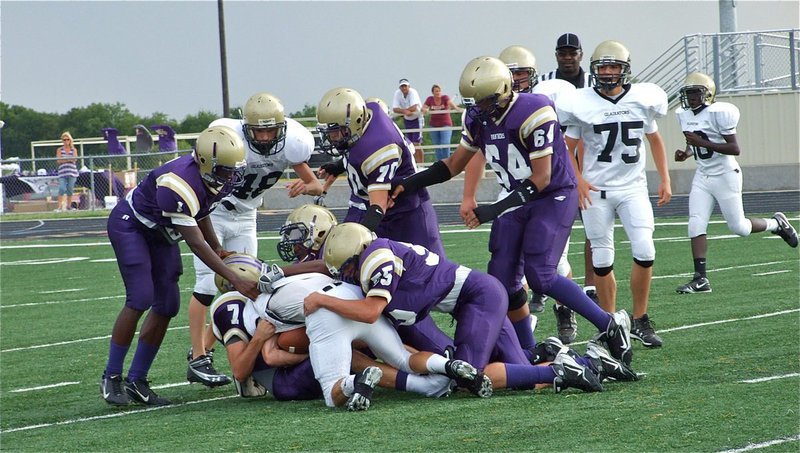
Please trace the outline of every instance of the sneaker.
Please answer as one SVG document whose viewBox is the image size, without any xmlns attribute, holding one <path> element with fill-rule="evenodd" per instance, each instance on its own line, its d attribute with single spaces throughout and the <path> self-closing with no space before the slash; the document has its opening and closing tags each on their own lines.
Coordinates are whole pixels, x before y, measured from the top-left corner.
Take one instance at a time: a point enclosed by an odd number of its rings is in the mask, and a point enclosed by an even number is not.
<svg viewBox="0 0 800 453">
<path fill-rule="evenodd" d="M 599 305 L 599 299 L 597 295 L 596 287 L 592 286 L 584 287 L 584 291 L 587 297 L 589 297 L 595 304 Z"/>
<path fill-rule="evenodd" d="M 548 296 L 539 293 L 531 292 L 531 296 L 529 302 L 530 313 L 540 313 L 544 311 L 545 303 L 548 297 Z"/>
<path fill-rule="evenodd" d="M 566 344 L 570 344 L 576 339 L 577 331 L 577 324 L 575 314 L 569 307 L 562 305 L 554 304 L 553 308 L 556 318 L 558 336 L 562 343 Z"/>
<path fill-rule="evenodd" d="M 633 327 L 630 332 L 630 337 L 635 339 L 641 341 L 644 346 L 650 348 L 654 348 L 661 347 L 663 343 L 662 339 L 654 332 L 654 323 L 649 318 L 646 313 L 642 318 L 633 320 Z"/>
<path fill-rule="evenodd" d="M 348 411 L 365 411 L 370 407 L 371 399 L 374 388 L 378 385 L 383 373 L 377 366 L 369 366 L 356 375 L 354 381 L 354 392 L 347 401 L 346 406 Z"/>
<path fill-rule="evenodd" d="M 702 277 L 697 274 L 695 274 L 694 278 L 689 282 L 676 288 L 676 292 L 680 294 L 688 294 L 705 292 L 708 293 L 713 292 L 709 281 L 706 277 Z"/>
<path fill-rule="evenodd" d="M 164 406 L 173 404 L 170 400 L 159 396 L 150 389 L 149 382 L 146 378 L 141 378 L 132 382 L 126 379 L 124 383 L 126 393 L 132 401 L 145 405 L 152 406 Z"/>
<path fill-rule="evenodd" d="M 232 381 L 228 376 L 215 370 L 212 357 L 208 355 L 203 355 L 190 361 L 187 370 L 187 380 L 190 382 L 198 382 L 210 388 L 230 384 Z"/>
<path fill-rule="evenodd" d="M 487 398 L 491 396 L 493 392 L 491 379 L 480 372 L 470 364 L 462 360 L 451 360 L 446 363 L 445 367 L 446 375 L 455 380 L 458 386 L 468 389 L 472 393 L 482 398 Z"/>
<path fill-rule="evenodd" d="M 773 215 L 773 218 L 778 222 L 778 229 L 772 233 L 778 235 L 789 245 L 795 249 L 798 245 L 798 236 L 796 231 L 782 212 L 778 212 Z"/>
<path fill-rule="evenodd" d="M 109 404 L 117 406 L 122 406 L 130 404 L 130 399 L 126 393 L 122 390 L 122 376 L 118 374 L 114 375 L 106 375 L 104 372 L 100 384 L 101 394 L 104 400 Z"/>
<path fill-rule="evenodd" d="M 601 341 L 605 341 L 612 356 L 627 365 L 630 365 L 633 353 L 632 346 L 630 339 L 631 321 L 626 311 L 623 309 L 612 314 L 612 318 L 605 333 L 601 333 L 596 339 Z"/>
<path fill-rule="evenodd" d="M 558 355 L 551 365 L 556 374 L 553 384 L 556 393 L 559 393 L 566 389 L 571 387 L 580 389 L 587 392 L 598 392 L 603 391 L 603 387 L 598 376 L 589 368 L 578 364 L 569 354 L 563 353 Z"/>
<path fill-rule="evenodd" d="M 592 362 L 593 365 L 598 372 L 601 381 L 607 379 L 619 381 L 635 381 L 639 379 L 638 375 L 628 366 L 613 358 L 608 351 L 599 344 L 594 342 L 589 342 L 587 346 L 586 355 Z"/>
</svg>

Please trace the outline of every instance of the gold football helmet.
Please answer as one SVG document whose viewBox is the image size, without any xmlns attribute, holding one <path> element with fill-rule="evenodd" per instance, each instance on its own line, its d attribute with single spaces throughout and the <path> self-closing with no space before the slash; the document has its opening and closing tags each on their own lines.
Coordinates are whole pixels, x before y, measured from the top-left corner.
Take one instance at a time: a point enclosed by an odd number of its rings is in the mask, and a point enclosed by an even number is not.
<svg viewBox="0 0 800 453">
<path fill-rule="evenodd" d="M 703 73 L 697 72 L 692 72 L 687 75 L 684 81 L 683 85 L 680 89 L 680 98 L 683 108 L 688 109 L 696 109 L 702 105 L 710 105 L 715 101 L 716 91 L 715 83 L 711 77 Z"/>
<path fill-rule="evenodd" d="M 278 98 L 268 93 L 259 93 L 250 97 L 244 107 L 244 116 L 245 122 L 244 127 L 245 137 L 257 153 L 264 155 L 276 154 L 282 150 L 285 141 L 286 125 L 284 113 L 284 107 Z"/>
<path fill-rule="evenodd" d="M 517 45 L 513 45 L 504 49 L 499 55 L 499 59 L 505 63 L 512 73 L 513 79 L 512 89 L 516 92 L 522 92 L 529 93 L 538 82 L 535 56 L 530 50 L 522 46 Z M 525 78 L 520 77 L 518 74 L 526 74 Z M 522 85 L 527 80 L 527 86 Z"/>
<path fill-rule="evenodd" d="M 280 230 L 281 238 L 277 246 L 278 255 L 285 261 L 292 262 L 298 259 L 304 259 L 310 252 L 318 252 L 332 228 L 338 223 L 334 214 L 324 207 L 312 204 L 306 204 L 296 208 L 289 214 L 284 225 Z M 298 256 L 300 251 L 303 256 Z"/>
<path fill-rule="evenodd" d="M 223 258 L 223 263 L 238 276 L 244 280 L 249 281 L 258 282 L 262 269 L 263 263 L 255 257 L 244 253 L 234 253 Z M 217 288 L 221 293 L 225 293 L 229 291 L 235 291 L 235 288 L 231 285 L 229 281 L 218 274 L 215 274 L 214 282 Z"/>
<path fill-rule="evenodd" d="M 483 56 L 471 60 L 462 72 L 459 84 L 459 90 L 464 103 L 467 107 L 467 113 L 471 118 L 486 122 L 491 118 L 498 116 L 502 109 L 510 102 L 512 95 L 513 78 L 510 70 L 501 60 L 493 57 Z"/>
<path fill-rule="evenodd" d="M 242 177 L 246 165 L 245 158 L 245 146 L 238 133 L 228 127 L 220 126 L 206 128 L 198 137 L 193 155 L 199 167 L 202 178 L 207 187 L 214 193 L 218 193 L 221 188 L 227 184 L 235 186 L 243 182 Z"/>
<path fill-rule="evenodd" d="M 626 47 L 620 42 L 608 40 L 601 43 L 597 46 L 591 57 L 590 64 L 590 72 L 594 86 L 607 90 L 628 84 L 631 78 L 630 53 Z M 622 68 L 620 74 L 599 74 L 599 67 L 618 64 Z"/>
<path fill-rule="evenodd" d="M 349 148 L 355 144 L 364 133 L 371 118 L 371 111 L 367 108 L 364 100 L 358 92 L 349 88 L 340 87 L 329 90 L 322 98 L 317 109 L 318 130 L 320 135 L 320 149 L 327 154 L 338 156 L 346 154 Z"/>
<path fill-rule="evenodd" d="M 357 266 L 360 254 L 376 239 L 375 234 L 363 225 L 351 222 L 347 222 L 338 225 L 333 228 L 327 237 L 323 253 L 324 263 L 333 277 L 352 283 L 357 283 L 358 276 L 343 275 L 343 273 L 350 264 L 354 264 Z"/>
<path fill-rule="evenodd" d="M 387 104 L 381 99 L 377 97 L 370 97 L 365 99 L 365 103 L 369 103 L 373 102 L 378 104 L 384 112 L 391 116 L 391 112 Z"/>
</svg>

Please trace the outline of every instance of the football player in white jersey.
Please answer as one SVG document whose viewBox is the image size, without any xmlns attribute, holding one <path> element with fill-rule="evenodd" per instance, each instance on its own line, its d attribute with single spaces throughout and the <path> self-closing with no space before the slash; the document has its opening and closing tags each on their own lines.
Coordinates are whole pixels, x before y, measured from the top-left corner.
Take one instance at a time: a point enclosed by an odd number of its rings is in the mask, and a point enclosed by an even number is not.
<svg viewBox="0 0 800 453">
<path fill-rule="evenodd" d="M 210 124 L 226 126 L 238 132 L 247 145 L 246 166 L 243 178 L 245 182 L 229 196 L 222 200 L 218 208 L 211 214 L 211 220 L 220 243 L 225 251 L 233 251 L 256 255 L 258 250 L 256 236 L 256 210 L 262 203 L 266 191 L 276 183 L 287 168 L 291 168 L 300 178 L 287 186 L 289 198 L 302 194 L 315 196 L 322 194 L 322 187 L 307 163 L 315 146 L 312 134 L 298 122 L 284 116 L 284 107 L 278 98 L 268 93 L 259 93 L 250 97 L 244 106 L 244 120 L 224 118 L 215 120 Z M 198 382 L 211 387 L 230 383 L 230 379 L 213 368 L 212 357 L 206 352 L 213 346 L 214 336 L 204 334 L 207 309 L 217 292 L 213 281 L 214 273 L 199 260 L 194 260 L 196 282 L 189 306 L 189 323 L 192 346 L 186 378 L 191 382 Z"/>
<path fill-rule="evenodd" d="M 615 41 L 605 41 L 598 45 L 591 58 L 590 69 L 594 87 L 577 90 L 574 95 L 557 106 L 562 123 L 567 126 L 566 139 L 577 175 L 579 197 L 586 234 L 591 243 L 595 281 L 601 306 L 608 312 L 616 311 L 616 280 L 613 272 L 614 254 L 614 227 L 615 213 L 619 216 L 631 244 L 633 257 L 631 276 L 631 288 L 633 303 L 633 324 L 630 336 L 639 340 L 647 347 L 659 347 L 663 342 L 654 331 L 647 313 L 655 250 L 653 239 L 654 219 L 652 207 L 649 200 L 645 170 L 646 152 L 643 138 L 647 139 L 660 178 L 658 206 L 664 205 L 671 200 L 671 187 L 664 144 L 658 131 L 656 119 L 667 114 L 668 102 L 666 94 L 659 86 L 648 83 L 631 84 L 630 53 L 623 44 Z M 585 143 L 582 156 L 575 157 L 574 151 L 580 139 Z"/>
<path fill-rule="evenodd" d="M 675 290 L 679 293 L 687 294 L 712 291 L 706 272 L 707 238 L 707 227 L 716 200 L 731 232 L 743 237 L 753 233 L 768 231 L 780 236 L 792 247 L 798 247 L 797 233 L 782 213 L 778 212 L 771 218 L 745 218 L 742 199 L 742 171 L 735 158 L 741 152 L 736 139 L 736 129 L 740 115 L 738 108 L 734 105 L 726 102 L 715 102 L 716 89 L 714 81 L 706 74 L 694 72 L 688 74 L 680 91 L 681 107 L 676 110 L 676 115 L 686 139 L 686 150 L 677 149 L 675 153 L 675 160 L 679 163 L 693 156 L 697 167 L 689 197 L 689 213 L 688 234 L 690 238 L 694 265 L 694 278 Z"/>
<path fill-rule="evenodd" d="M 541 94 L 546 96 L 556 103 L 559 96 L 565 96 L 576 90 L 573 85 L 561 79 L 552 79 L 541 82 L 538 80 L 535 57 L 531 51 L 523 46 L 513 45 L 503 49 L 498 58 L 506 64 L 512 73 L 513 81 L 512 90 L 516 92 Z M 482 154 L 476 154 L 466 166 L 464 189 L 460 211 L 462 218 L 466 219 L 468 215 L 477 204 L 475 197 L 478 185 L 484 172 L 486 161 Z M 557 321 L 557 329 L 559 338 L 564 344 L 568 344 L 575 340 L 577 333 L 577 324 L 574 312 L 567 307 L 557 303 L 553 308 Z M 567 259 L 569 248 L 569 242 L 567 242 L 558 265 L 558 274 L 572 279 L 571 267 Z M 531 312 L 542 312 L 547 296 L 535 292 L 531 294 L 529 304 Z M 503 190 L 498 194 L 498 200 L 507 197 L 510 192 Z M 531 318 L 533 329 L 537 323 L 537 318 L 533 314 Z M 524 287 L 528 290 L 527 283 L 522 276 Z"/>
<path fill-rule="evenodd" d="M 475 369 L 465 362 L 426 352 L 411 353 L 406 349 L 389 321 L 382 317 L 376 323 L 362 323 L 346 319 L 332 312 L 322 309 L 306 316 L 304 312 L 304 298 L 315 292 L 355 301 L 364 297 L 358 286 L 340 282 L 322 274 L 308 273 L 286 277 L 273 284 L 273 293 L 260 295 L 254 302 L 234 291 L 225 293 L 214 302 L 212 316 L 215 337 L 225 345 L 237 380 L 237 389 L 241 396 L 263 396 L 265 388 L 278 399 L 312 399 L 322 395 L 329 407 L 345 406 L 350 410 L 366 410 L 369 406 L 372 391 L 376 385 L 436 397 L 449 394 L 452 378 L 445 376 L 446 370 L 477 373 Z M 297 354 L 293 361 L 269 337 L 270 333 L 281 333 L 305 326 L 309 340 L 309 355 Z M 251 256 L 236 254 L 226 258 L 226 265 L 244 280 L 258 280 L 263 264 Z M 384 364 L 379 364 L 362 354 L 353 352 L 352 343 L 360 339 Z M 227 281 L 217 275 L 216 281 L 221 291 L 230 289 Z M 271 371 L 263 365 L 275 367 L 298 366 L 293 370 Z M 322 392 L 316 392 L 308 382 L 316 379 Z M 262 325 L 258 320 L 268 321 L 275 329 Z M 350 375 L 351 367 L 360 371 Z M 256 352 L 261 350 L 261 362 Z M 310 364 L 302 364 L 307 357 Z M 262 346 L 256 347 L 255 340 Z"/>
</svg>

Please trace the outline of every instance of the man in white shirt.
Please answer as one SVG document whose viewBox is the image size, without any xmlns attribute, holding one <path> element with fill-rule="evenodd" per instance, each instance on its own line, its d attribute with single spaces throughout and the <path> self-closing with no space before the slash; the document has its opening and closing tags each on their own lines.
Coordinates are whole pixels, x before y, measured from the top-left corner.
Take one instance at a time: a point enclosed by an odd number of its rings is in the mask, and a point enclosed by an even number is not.
<svg viewBox="0 0 800 453">
<path fill-rule="evenodd" d="M 394 95 L 392 107 L 393 112 L 403 116 L 404 124 L 404 129 L 411 129 L 404 134 L 414 145 L 415 149 L 414 156 L 416 162 L 420 163 L 424 162 L 424 156 L 421 148 L 422 140 L 422 134 L 421 130 L 424 125 L 424 118 L 421 112 L 422 108 L 422 104 L 418 93 L 415 89 L 410 87 L 410 82 L 404 78 L 399 80 L 399 88 Z"/>
</svg>

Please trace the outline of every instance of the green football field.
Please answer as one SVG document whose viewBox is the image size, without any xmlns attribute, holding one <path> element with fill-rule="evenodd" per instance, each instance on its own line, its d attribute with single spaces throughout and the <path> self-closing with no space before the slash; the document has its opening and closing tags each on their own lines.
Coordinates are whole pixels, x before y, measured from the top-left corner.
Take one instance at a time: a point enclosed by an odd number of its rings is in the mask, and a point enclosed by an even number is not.
<svg viewBox="0 0 800 453">
<path fill-rule="evenodd" d="M 27 241 L 3 241 L 0 248 L 0 448 L 5 451 L 242 451 L 254 450 L 467 451 L 742 451 L 749 449 L 800 451 L 800 255 L 772 234 L 757 234 L 744 239 L 733 236 L 718 217 L 709 228 L 709 278 L 714 290 L 711 294 L 677 295 L 674 289 L 691 278 L 692 264 L 685 218 L 658 218 L 655 232 L 657 253 L 649 313 L 666 345 L 650 351 L 634 341 L 633 368 L 645 377 L 635 383 L 607 383 L 604 393 L 585 394 L 572 389 L 557 395 L 550 389 L 534 391 L 496 391 L 494 397 L 482 400 L 462 391 L 444 399 L 429 399 L 379 388 L 368 411 L 357 413 L 328 409 L 322 401 L 279 403 L 269 398 L 246 400 L 236 397 L 233 386 L 211 389 L 185 382 L 188 324 L 185 306 L 174 320 L 149 377 L 155 390 L 176 404 L 152 409 L 133 405 L 117 410 L 101 400 L 98 383 L 104 368 L 112 325 L 124 301 L 124 291 L 111 248 L 106 239 Z M 466 266 L 486 270 L 488 228 L 472 231 L 448 227 L 442 235 L 449 258 Z M 618 308 L 629 308 L 630 245 L 618 227 L 616 271 L 619 287 Z M 583 231 L 578 222 L 571 238 L 570 260 L 578 283 L 583 281 Z M 183 245 L 185 273 L 179 285 L 187 302 L 194 282 L 191 255 Z M 536 332 L 539 339 L 555 334 L 555 321 L 549 300 Z M 261 259 L 276 260 L 274 233 L 261 232 Z M 577 348 L 582 353 L 593 328 L 580 318 Z M 217 347 L 216 368 L 230 372 L 223 348 Z M 437 321 L 448 333 L 453 330 L 448 316 L 437 316 Z M 797 227 L 797 213 L 788 214 Z"/>
</svg>

